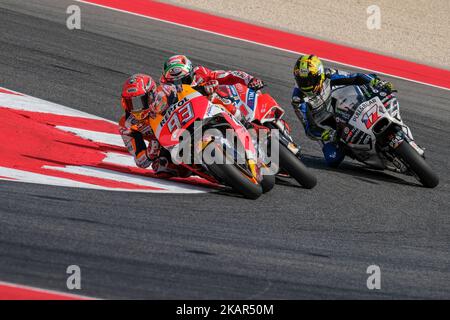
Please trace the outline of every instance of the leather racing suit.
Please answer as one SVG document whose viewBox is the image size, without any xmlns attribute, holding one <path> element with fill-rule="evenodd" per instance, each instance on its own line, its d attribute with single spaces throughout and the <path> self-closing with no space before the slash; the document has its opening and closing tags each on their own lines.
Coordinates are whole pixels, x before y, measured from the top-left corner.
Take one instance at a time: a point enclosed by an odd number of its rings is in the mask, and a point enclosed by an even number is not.
<svg viewBox="0 0 450 320">
<path fill-rule="evenodd" d="M 336 126 L 334 110 L 331 104 L 331 93 L 335 86 L 360 85 L 375 83 L 379 80 L 377 76 L 373 74 L 352 73 L 340 72 L 326 67 L 325 72 L 326 77 L 320 92 L 307 95 L 301 91 L 298 87 L 294 88 L 292 96 L 292 105 L 297 116 L 302 123 L 306 134 L 310 139 L 322 141 L 323 145 L 322 149 L 326 163 L 331 166 L 338 166 L 343 160 L 345 155 L 336 138 Z"/>
<path fill-rule="evenodd" d="M 231 85 L 240 84 L 251 87 L 253 84 L 256 91 L 264 86 L 262 81 L 243 71 L 238 70 L 234 71 L 212 70 L 203 66 L 196 66 L 193 71 L 193 80 L 192 85 L 203 94 L 209 97 L 216 91 L 219 85 Z M 222 105 L 231 113 L 239 118 L 238 112 L 239 112 L 233 104 L 226 105 Z M 162 76 L 160 80 L 161 83 L 167 83 L 168 81 Z"/>
<path fill-rule="evenodd" d="M 158 112 L 164 113 L 167 108 L 178 101 L 176 88 L 171 85 L 163 84 L 157 87 L 157 102 L 155 110 L 147 109 L 137 112 L 126 112 L 119 121 L 119 131 L 125 145 L 130 153 L 134 158 L 136 165 L 141 168 L 147 168 L 151 165 L 157 174 L 166 173 L 170 175 L 180 175 L 175 165 L 170 162 L 170 156 L 161 152 L 161 147 L 153 131 L 148 122 L 148 118 Z"/>
</svg>

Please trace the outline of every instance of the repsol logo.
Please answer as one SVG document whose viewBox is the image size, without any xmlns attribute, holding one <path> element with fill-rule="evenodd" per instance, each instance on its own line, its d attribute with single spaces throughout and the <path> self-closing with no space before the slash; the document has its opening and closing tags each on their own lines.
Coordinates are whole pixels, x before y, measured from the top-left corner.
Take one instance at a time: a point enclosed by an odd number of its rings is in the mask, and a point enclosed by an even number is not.
<svg viewBox="0 0 450 320">
<path fill-rule="evenodd" d="M 160 123 L 159 126 L 161 127 L 165 125 L 165 124 L 169 119 L 171 115 L 174 111 L 176 109 L 183 104 L 179 105 L 184 99 L 183 100 L 177 103 L 171 105 L 166 111 L 163 118 Z M 185 100 L 184 102 L 186 102 Z"/>
</svg>

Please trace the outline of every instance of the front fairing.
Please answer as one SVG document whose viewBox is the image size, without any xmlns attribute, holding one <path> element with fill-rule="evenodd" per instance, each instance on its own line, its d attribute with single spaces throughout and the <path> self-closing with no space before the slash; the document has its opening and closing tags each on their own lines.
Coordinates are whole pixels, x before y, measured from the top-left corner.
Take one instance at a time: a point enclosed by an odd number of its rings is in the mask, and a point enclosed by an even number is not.
<svg viewBox="0 0 450 320">
<path fill-rule="evenodd" d="M 207 98 L 202 95 L 191 87 L 183 84 L 182 90 L 178 94 L 179 101 L 168 108 L 164 114 L 160 114 L 155 117 L 150 119 L 150 124 L 158 140 L 163 147 L 168 148 L 173 147 L 179 143 L 179 139 L 183 132 L 189 128 L 197 120 L 203 120 L 210 104 Z"/>
<path fill-rule="evenodd" d="M 188 85 L 183 85 L 178 97 L 179 101 L 168 108 L 164 115 L 159 115 L 151 120 L 151 125 L 160 144 L 166 149 L 176 151 L 180 145 L 180 137 L 184 132 L 189 131 L 189 135 L 195 140 L 192 141 L 195 152 L 201 152 L 213 139 L 204 135 L 204 130 L 211 128 L 231 128 L 244 148 L 245 154 L 245 158 L 252 169 L 257 161 L 255 148 L 250 135 L 246 128 L 230 113 L 220 106 L 213 104 L 203 95 Z"/>
<path fill-rule="evenodd" d="M 337 122 L 341 124 L 340 135 L 341 141 L 346 147 L 350 149 L 350 153 L 357 159 L 374 167 L 381 168 L 385 167 L 385 158 L 380 154 L 380 150 L 385 150 L 384 136 L 379 133 L 375 134 L 374 129 L 379 122 L 382 125 L 377 128 L 387 128 L 390 126 L 396 126 L 401 129 L 390 142 L 398 145 L 401 141 L 406 140 L 414 147 L 419 154 L 423 155 L 423 150 L 416 145 L 409 127 L 404 124 L 401 118 L 399 104 L 397 98 L 394 94 L 388 94 L 374 89 L 355 86 L 348 86 L 339 88 L 333 91 L 333 102 L 335 106 Z M 390 149 L 394 149 L 397 145 L 390 145 Z"/>
</svg>

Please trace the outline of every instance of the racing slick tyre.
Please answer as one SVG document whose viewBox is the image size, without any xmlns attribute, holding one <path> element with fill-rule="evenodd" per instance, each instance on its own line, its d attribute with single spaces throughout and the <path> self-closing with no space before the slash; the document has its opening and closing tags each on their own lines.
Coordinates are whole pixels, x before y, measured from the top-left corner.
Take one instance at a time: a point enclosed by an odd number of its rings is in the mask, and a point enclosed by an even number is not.
<svg viewBox="0 0 450 320">
<path fill-rule="evenodd" d="M 287 147 L 280 143 L 279 146 L 279 164 L 281 168 L 288 172 L 290 176 L 294 178 L 301 186 L 308 189 L 312 189 L 317 183 L 317 179 L 313 174 L 309 172 L 308 168 L 302 163 L 300 159 L 295 156 Z"/>
<path fill-rule="evenodd" d="M 241 194 L 246 198 L 251 199 L 257 199 L 262 195 L 263 191 L 262 186 L 253 182 L 242 172 L 235 165 L 231 164 L 217 164 L 213 163 L 208 165 L 208 168 L 228 186 L 232 187 L 234 191 L 235 191 Z"/>
<path fill-rule="evenodd" d="M 266 193 L 273 189 L 273 188 L 275 185 L 275 180 L 276 182 L 275 175 L 271 174 L 272 175 L 264 175 L 262 180 L 260 184 L 262 188 L 263 193 Z"/>
<path fill-rule="evenodd" d="M 233 147 L 228 156 L 226 151 L 228 145 L 234 146 L 234 142 L 225 143 L 219 138 L 217 139 L 219 143 L 215 143 L 211 155 L 216 156 L 216 152 L 222 153 L 224 162 L 219 164 L 215 162 L 206 165 L 208 168 L 219 181 L 220 182 L 232 188 L 234 191 L 239 193 L 249 199 L 257 199 L 262 195 L 263 191 L 261 184 L 256 181 L 249 172 L 244 172 L 247 170 L 240 168 L 235 159 L 228 158 L 230 155 L 237 156 L 236 151 Z M 205 154 L 203 154 L 203 160 L 205 160 Z M 231 160 L 231 163 L 227 161 L 225 160 Z M 206 161 L 207 164 L 210 161 Z"/>
<path fill-rule="evenodd" d="M 405 165 L 415 174 L 422 185 L 428 188 L 434 188 L 439 184 L 439 180 L 438 176 L 434 173 L 430 167 L 426 162 L 424 158 L 417 153 L 410 144 L 405 141 L 403 141 L 394 151 L 396 155 L 404 161 Z"/>
</svg>

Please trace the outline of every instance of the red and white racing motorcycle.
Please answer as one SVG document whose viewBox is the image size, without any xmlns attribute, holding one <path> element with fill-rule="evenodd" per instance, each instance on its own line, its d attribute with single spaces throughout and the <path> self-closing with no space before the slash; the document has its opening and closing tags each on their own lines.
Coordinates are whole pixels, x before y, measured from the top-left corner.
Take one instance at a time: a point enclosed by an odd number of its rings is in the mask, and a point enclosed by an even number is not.
<svg viewBox="0 0 450 320">
<path fill-rule="evenodd" d="M 203 95 L 190 86 L 183 85 L 179 94 L 179 102 L 173 105 L 163 114 L 158 114 L 155 118 L 147 117 L 149 123 L 163 148 L 169 151 L 173 162 L 184 167 L 195 174 L 212 182 L 230 186 L 237 192 L 250 199 L 256 199 L 263 193 L 272 189 L 275 182 L 274 176 L 264 175 L 261 171 L 265 165 L 258 159 L 253 140 L 246 128 L 224 109 L 212 103 Z"/>
<path fill-rule="evenodd" d="M 279 159 L 275 159 L 275 164 L 281 171 L 286 172 L 305 188 L 312 188 L 317 184 L 317 179 L 303 163 L 300 157 L 300 147 L 295 143 L 290 134 L 289 129 L 286 123 L 282 118 L 285 112 L 269 94 L 253 90 L 242 84 L 234 85 L 220 85 L 215 92 L 209 97 L 212 103 L 224 106 L 227 109 L 235 114 L 237 118 L 242 118 L 248 128 L 253 127 L 257 132 L 266 131 L 268 134 L 268 151 L 275 137 L 279 143 L 278 149 Z M 279 129 L 276 138 L 273 134 L 270 129 Z"/>
</svg>

